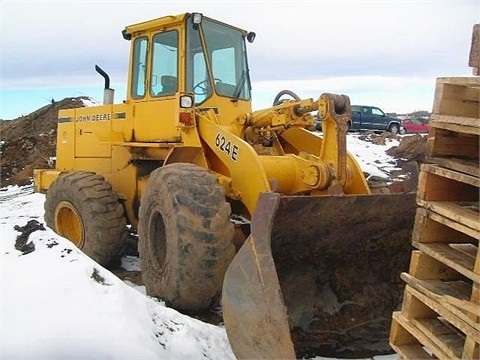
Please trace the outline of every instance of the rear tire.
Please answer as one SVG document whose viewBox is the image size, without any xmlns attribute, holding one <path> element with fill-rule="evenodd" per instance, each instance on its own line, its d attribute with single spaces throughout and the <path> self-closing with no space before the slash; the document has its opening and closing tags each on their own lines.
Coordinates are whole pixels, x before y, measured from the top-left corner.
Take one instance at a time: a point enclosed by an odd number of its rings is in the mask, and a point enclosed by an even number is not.
<svg viewBox="0 0 480 360">
<path fill-rule="evenodd" d="M 94 173 L 84 172 L 72 172 L 57 178 L 52 184 L 47 192 L 44 206 L 46 224 L 58 234 L 68 239 L 92 259 L 101 265 L 107 267 L 115 264 L 120 259 L 124 241 L 123 235 L 126 227 L 126 220 L 123 207 L 111 186 L 103 177 Z"/>
<path fill-rule="evenodd" d="M 223 190 L 219 185 L 216 177 L 207 170 L 191 164 L 178 163 L 167 165 L 152 172 L 141 202 L 138 230 L 139 236 L 139 250 L 143 281 L 146 287 L 147 294 L 165 300 L 168 305 L 185 312 L 195 312 L 208 308 L 220 294 L 225 272 L 235 253 L 235 248 L 232 242 L 234 228 L 230 220 L 230 206 L 225 200 Z"/>
</svg>

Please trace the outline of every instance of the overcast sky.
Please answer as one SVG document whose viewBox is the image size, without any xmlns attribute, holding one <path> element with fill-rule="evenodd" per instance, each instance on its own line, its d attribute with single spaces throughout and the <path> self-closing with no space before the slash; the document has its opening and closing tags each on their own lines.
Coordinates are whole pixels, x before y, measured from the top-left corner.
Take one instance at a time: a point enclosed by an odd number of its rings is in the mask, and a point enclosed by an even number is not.
<svg viewBox="0 0 480 360">
<path fill-rule="evenodd" d="M 42 1 L 0 0 L 0 31 L 1 84 L 0 119 L 10 119 L 28 113 L 48 103 L 50 99 L 60 100 L 64 97 L 86 95 L 102 100 L 103 79 L 94 71 L 94 65 L 99 64 L 110 76 L 116 102 L 121 102 L 125 96 L 129 42 L 122 39 L 121 32 L 125 26 L 158 17 L 186 12 L 201 12 L 205 15 L 257 33 L 254 44 L 248 44 L 249 60 L 253 85 L 253 108 L 269 107 L 279 90 L 290 89 L 302 97 L 318 97 L 324 92 L 343 93 L 349 95 L 352 103 L 377 105 L 389 112 L 407 112 L 417 110 L 431 110 L 436 78 L 446 76 L 470 76 L 472 72 L 468 65 L 473 24 L 480 23 L 480 0 L 392 1 L 220 1 L 130 1 L 112 0 Z"/>
</svg>

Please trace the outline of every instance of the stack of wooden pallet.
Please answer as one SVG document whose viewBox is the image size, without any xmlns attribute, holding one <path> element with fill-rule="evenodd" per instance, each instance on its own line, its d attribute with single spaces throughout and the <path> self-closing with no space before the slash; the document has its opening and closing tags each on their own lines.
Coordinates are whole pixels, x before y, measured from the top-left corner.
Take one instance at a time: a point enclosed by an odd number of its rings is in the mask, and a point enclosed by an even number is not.
<svg viewBox="0 0 480 360">
<path fill-rule="evenodd" d="M 402 357 L 408 359 L 436 358 L 443 359 L 479 359 L 480 329 L 480 262 L 479 241 L 480 237 L 479 196 L 480 181 L 479 156 L 480 117 L 479 113 L 480 77 L 463 78 L 438 78 L 433 110 L 427 142 L 427 162 L 421 166 L 417 196 L 418 208 L 411 242 L 416 249 L 412 254 L 409 272 L 401 275 L 406 284 L 402 309 L 393 314 L 389 345 Z"/>
<path fill-rule="evenodd" d="M 409 272 L 400 274 L 406 284 L 401 311 L 393 312 L 390 336 L 390 345 L 403 359 L 480 359 L 480 253 L 479 249 L 480 231 L 479 204 L 480 173 L 479 166 L 480 106 L 480 77 L 437 78 L 434 103 L 427 142 L 426 163 L 421 166 L 417 196 L 418 207 L 412 236 L 412 244 L 417 249 L 412 252 Z M 480 25 L 475 25 L 472 38 L 472 46 L 469 63 L 474 75 L 480 75 Z"/>
</svg>

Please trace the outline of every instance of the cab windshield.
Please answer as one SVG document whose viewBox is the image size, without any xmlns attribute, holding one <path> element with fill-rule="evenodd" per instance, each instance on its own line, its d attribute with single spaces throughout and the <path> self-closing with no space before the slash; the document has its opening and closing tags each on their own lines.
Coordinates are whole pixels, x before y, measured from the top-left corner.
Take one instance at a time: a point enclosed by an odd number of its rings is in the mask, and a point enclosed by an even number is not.
<svg viewBox="0 0 480 360">
<path fill-rule="evenodd" d="M 250 100 L 250 81 L 248 71 L 244 37 L 241 31 L 203 17 L 202 24 L 195 25 L 190 22 L 187 33 L 187 91 L 195 92 L 195 104 L 200 104 L 210 97 L 214 91 L 217 95 L 239 100 Z"/>
</svg>

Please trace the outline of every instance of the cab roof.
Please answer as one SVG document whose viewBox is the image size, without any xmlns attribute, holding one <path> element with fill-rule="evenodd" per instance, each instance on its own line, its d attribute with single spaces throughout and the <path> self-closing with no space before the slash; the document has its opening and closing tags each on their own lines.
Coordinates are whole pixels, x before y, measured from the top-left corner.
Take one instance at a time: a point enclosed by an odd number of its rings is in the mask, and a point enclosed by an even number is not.
<svg viewBox="0 0 480 360">
<path fill-rule="evenodd" d="M 166 16 L 150 20 L 127 26 L 125 27 L 124 34 L 133 34 L 138 32 L 142 32 L 148 30 L 153 30 L 167 26 L 170 26 L 182 23 L 191 13 L 182 13 L 184 14 Z"/>
<path fill-rule="evenodd" d="M 125 35 L 132 35 L 145 32 L 146 31 L 154 31 L 161 28 L 165 27 L 178 25 L 183 23 L 186 18 L 190 17 L 193 13 L 184 13 L 182 14 L 174 15 L 170 15 L 126 26 L 122 33 Z M 235 29 L 247 34 L 247 31 L 236 27 L 202 15 L 202 17 Z"/>
</svg>

